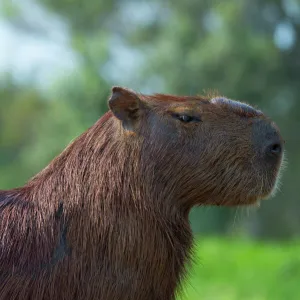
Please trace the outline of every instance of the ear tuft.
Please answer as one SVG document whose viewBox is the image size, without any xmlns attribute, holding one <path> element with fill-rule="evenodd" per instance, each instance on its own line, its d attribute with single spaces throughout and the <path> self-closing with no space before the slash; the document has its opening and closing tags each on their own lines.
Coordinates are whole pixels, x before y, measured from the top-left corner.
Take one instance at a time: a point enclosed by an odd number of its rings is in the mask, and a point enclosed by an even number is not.
<svg viewBox="0 0 300 300">
<path fill-rule="evenodd" d="M 127 88 L 126 88 L 118 86 L 113 86 L 112 89 L 112 93 L 115 93 L 125 91 L 131 91 Z"/>
</svg>

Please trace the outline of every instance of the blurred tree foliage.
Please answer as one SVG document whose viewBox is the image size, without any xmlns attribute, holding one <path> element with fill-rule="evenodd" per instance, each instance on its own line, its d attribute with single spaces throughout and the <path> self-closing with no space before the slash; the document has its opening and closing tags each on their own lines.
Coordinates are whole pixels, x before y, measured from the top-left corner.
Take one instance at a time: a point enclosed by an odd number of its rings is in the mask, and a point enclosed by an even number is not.
<svg viewBox="0 0 300 300">
<path fill-rule="evenodd" d="M 72 49 L 77 56 L 77 68 L 71 76 L 61 76 L 46 95 L 40 92 L 31 84 L 20 86 L 12 78 L 2 77 L 0 88 L 1 101 L 0 122 L 1 129 L 0 136 L 1 153 L 0 160 L 0 187 L 11 187 L 23 183 L 26 178 L 39 170 L 61 150 L 69 140 L 87 128 L 107 109 L 106 102 L 111 85 L 125 85 L 143 92 L 163 92 L 183 94 L 198 94 L 214 88 L 227 97 L 248 102 L 268 113 L 278 124 L 286 141 L 289 166 L 285 173 L 281 192 L 269 202 L 264 202 L 260 210 L 244 218 L 236 210 L 208 209 L 197 209 L 190 215 L 195 231 L 210 232 L 226 232 L 233 228 L 233 218 L 237 219 L 238 227 L 257 237 L 286 238 L 299 235 L 300 231 L 298 180 L 300 173 L 299 136 L 300 104 L 297 100 L 300 90 L 300 40 L 300 2 L 295 0 L 198 1 L 194 0 L 183 1 L 93 0 L 86 1 L 72 0 L 39 0 L 39 4 L 60 17 L 68 26 Z M 6 15 L 9 21 L 12 13 Z M 16 11 L 9 6 L 9 11 Z"/>
<path fill-rule="evenodd" d="M 33 138 L 34 124 L 31 120 L 36 120 L 45 107 L 43 101 L 38 93 L 32 89 L 28 88 L 25 89 L 22 87 L 15 85 L 9 75 L 4 75 L 0 83 L 0 97 L 1 101 L 0 120 L 0 164 L 1 166 L 0 171 L 1 185 L 10 186 L 22 181 L 24 177 L 29 175 L 24 168 L 20 171 L 19 167 L 22 162 L 21 156 L 27 145 L 32 142 Z M 20 109 L 20 103 L 22 103 L 22 109 Z"/>
</svg>

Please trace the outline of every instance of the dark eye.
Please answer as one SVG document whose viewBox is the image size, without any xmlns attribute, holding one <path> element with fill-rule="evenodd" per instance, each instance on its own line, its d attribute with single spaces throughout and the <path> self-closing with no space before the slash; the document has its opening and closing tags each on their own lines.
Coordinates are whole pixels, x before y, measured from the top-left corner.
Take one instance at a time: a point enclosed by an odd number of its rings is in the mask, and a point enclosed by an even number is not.
<svg viewBox="0 0 300 300">
<path fill-rule="evenodd" d="M 175 114 L 172 116 L 178 119 L 182 122 L 186 123 L 195 122 L 199 122 L 201 121 L 199 117 L 181 114 Z"/>
</svg>

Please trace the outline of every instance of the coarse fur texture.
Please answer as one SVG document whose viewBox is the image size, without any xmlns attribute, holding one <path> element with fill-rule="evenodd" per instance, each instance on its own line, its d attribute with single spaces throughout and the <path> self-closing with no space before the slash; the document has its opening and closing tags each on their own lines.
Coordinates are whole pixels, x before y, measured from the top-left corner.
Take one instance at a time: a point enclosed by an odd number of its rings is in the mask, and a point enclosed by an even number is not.
<svg viewBox="0 0 300 300">
<path fill-rule="evenodd" d="M 42 171 L 23 187 L 7 191 L 0 191 L 0 300 L 87 300 L 172 300 L 185 273 L 185 267 L 189 260 L 192 243 L 192 236 L 188 219 L 189 210 L 196 205 L 250 205 L 271 194 L 275 186 L 283 155 L 273 146 L 272 155 L 264 153 L 271 142 L 281 148 L 282 141 L 277 128 L 264 114 L 247 105 L 220 97 L 211 99 L 200 97 L 181 97 L 157 94 L 152 96 L 142 95 L 121 87 L 114 87 L 109 102 L 110 110 L 93 126 L 74 141 Z"/>
</svg>

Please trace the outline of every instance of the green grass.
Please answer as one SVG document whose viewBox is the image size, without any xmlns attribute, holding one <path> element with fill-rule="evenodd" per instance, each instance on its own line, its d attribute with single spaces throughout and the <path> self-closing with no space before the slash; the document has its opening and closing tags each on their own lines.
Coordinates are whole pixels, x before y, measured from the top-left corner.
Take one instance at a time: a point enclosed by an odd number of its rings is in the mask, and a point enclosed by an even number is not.
<svg viewBox="0 0 300 300">
<path fill-rule="evenodd" d="M 194 263 L 184 285 L 183 292 L 177 299 L 184 300 L 295 300 L 300 300 L 300 242 L 270 244 L 228 239 L 200 239 L 195 247 Z"/>
</svg>

